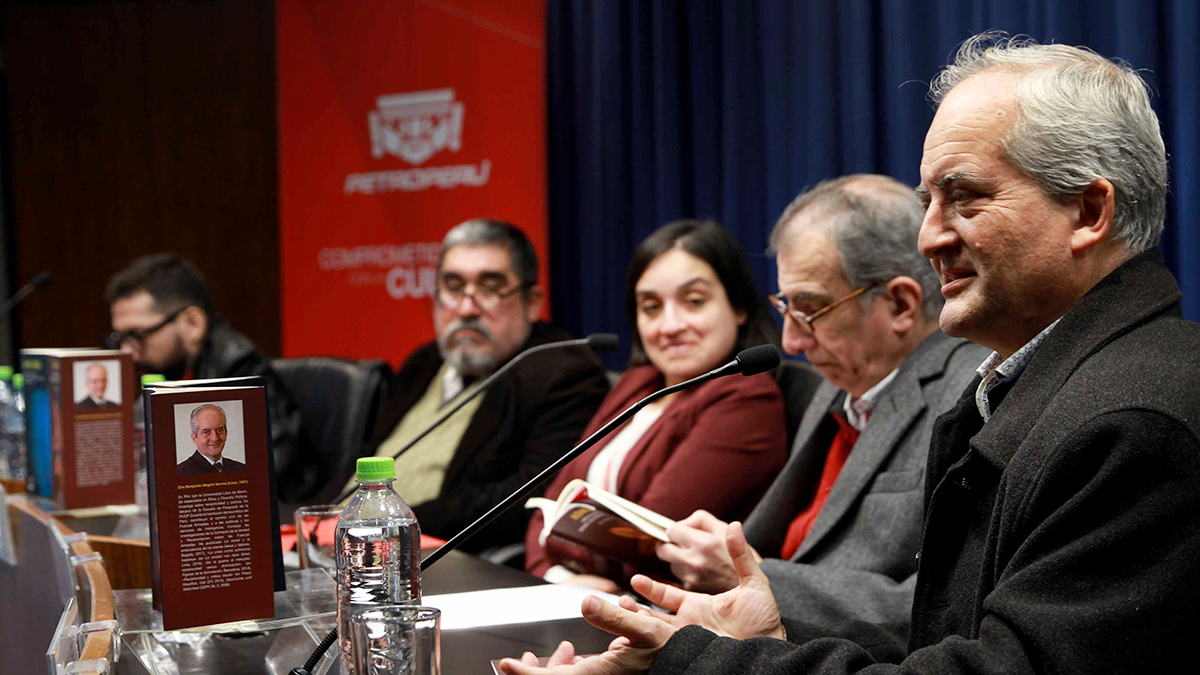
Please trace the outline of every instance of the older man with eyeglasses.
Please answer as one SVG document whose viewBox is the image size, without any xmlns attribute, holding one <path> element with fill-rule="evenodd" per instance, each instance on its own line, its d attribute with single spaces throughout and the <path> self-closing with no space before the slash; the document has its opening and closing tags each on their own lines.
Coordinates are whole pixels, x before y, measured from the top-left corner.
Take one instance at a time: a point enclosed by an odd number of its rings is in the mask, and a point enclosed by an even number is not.
<svg viewBox="0 0 1200 675">
<path fill-rule="evenodd" d="M 609 389 L 602 363 L 587 348 L 571 348 L 530 356 L 484 393 L 457 410 L 446 421 L 397 459 L 395 489 L 413 506 L 424 533 L 449 539 L 554 461 L 577 440 Z M 392 395 L 367 454 L 391 457 L 478 383 L 526 348 L 572 338 L 564 331 L 539 320 L 545 295 L 538 281 L 538 258 L 528 238 L 515 226 L 498 220 L 473 219 L 456 226 L 443 238 L 432 311 L 437 340 L 418 348 L 403 364 L 391 387 Z M 472 551 L 521 541 L 529 514 L 513 508 L 466 543 L 463 548 Z"/>
<path fill-rule="evenodd" d="M 884 176 L 854 175 L 824 182 L 797 197 L 780 216 L 770 239 L 777 260 L 779 293 L 769 299 L 784 317 L 783 346 L 790 354 L 802 353 L 826 378 L 801 421 L 789 462 L 745 524 L 746 537 L 759 555 L 783 617 L 824 625 L 851 618 L 887 624 L 902 635 L 908 631 L 921 529 L 925 465 L 934 418 L 950 408 L 988 350 L 940 333 L 937 322 L 942 300 L 936 275 L 916 247 L 923 212 L 910 187 Z M 714 593 L 736 588 L 739 578 L 725 544 L 726 523 L 699 511 L 667 531 L 673 543 L 660 545 L 658 553 L 688 589 Z"/>
</svg>

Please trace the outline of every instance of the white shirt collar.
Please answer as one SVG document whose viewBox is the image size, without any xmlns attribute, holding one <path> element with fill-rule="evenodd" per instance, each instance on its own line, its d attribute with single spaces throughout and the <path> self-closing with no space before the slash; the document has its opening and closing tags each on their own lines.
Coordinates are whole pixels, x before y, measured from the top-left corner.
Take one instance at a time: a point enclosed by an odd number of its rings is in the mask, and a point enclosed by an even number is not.
<svg viewBox="0 0 1200 675">
<path fill-rule="evenodd" d="M 865 392 L 863 396 L 856 399 L 848 393 L 844 402 L 844 408 L 847 420 L 857 431 L 862 431 L 866 424 L 869 415 L 874 406 L 875 401 L 883 390 L 895 379 L 899 369 L 898 367 Z"/>
<path fill-rule="evenodd" d="M 198 454 L 212 465 L 215 465 L 219 461 L 223 460 L 223 453 L 221 459 L 222 460 L 213 460 L 208 457 L 202 453 L 201 454 L 197 448 L 197 454 Z"/>
<path fill-rule="evenodd" d="M 455 366 L 447 364 L 442 377 L 442 386 L 441 405 L 445 405 L 463 391 L 465 385 L 463 378 Z"/>
</svg>

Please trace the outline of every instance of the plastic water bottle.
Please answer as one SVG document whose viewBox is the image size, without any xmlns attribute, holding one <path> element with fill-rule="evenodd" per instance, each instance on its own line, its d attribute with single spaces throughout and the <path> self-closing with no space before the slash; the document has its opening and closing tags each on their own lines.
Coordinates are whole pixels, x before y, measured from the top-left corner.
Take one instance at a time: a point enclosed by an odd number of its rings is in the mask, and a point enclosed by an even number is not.
<svg viewBox="0 0 1200 675">
<path fill-rule="evenodd" d="M 135 399 L 132 412 L 133 422 L 133 434 L 132 443 L 134 451 L 135 483 L 135 503 L 138 508 L 137 513 L 128 513 L 121 516 L 113 530 L 112 536 L 141 541 L 150 541 L 150 527 L 148 513 L 148 478 L 146 440 L 146 429 L 144 413 L 145 394 L 143 389 Z M 165 376 L 158 374 L 146 374 L 141 376 L 142 385 L 165 381 Z"/>
<path fill-rule="evenodd" d="M 138 395 L 133 407 L 133 437 L 135 476 L 136 483 L 135 490 L 136 502 L 142 512 L 148 511 L 148 487 L 146 441 L 146 432 L 144 410 L 144 391 Z M 143 386 L 159 382 L 165 381 L 165 376 L 161 374 L 145 374 L 140 377 Z"/>
<path fill-rule="evenodd" d="M 12 366 L 0 366 L 0 477 L 21 480 L 25 478 L 25 445 L 23 404 L 18 406 L 18 396 L 13 381 L 14 376 Z"/>
<path fill-rule="evenodd" d="M 339 518 L 335 538 L 339 638 L 343 674 L 355 673 L 351 649 L 350 618 L 354 611 L 373 604 L 419 604 L 421 596 L 420 581 L 420 529 L 413 511 L 391 486 L 395 476 L 394 459 L 387 457 L 358 458 L 356 468 L 357 490 Z"/>
<path fill-rule="evenodd" d="M 27 475 L 27 453 L 25 427 L 25 418 L 26 408 L 23 389 L 23 377 L 22 373 L 15 373 L 13 377 L 12 401 L 14 416 L 7 422 L 9 431 L 12 435 L 15 461 L 12 466 L 13 478 L 24 481 Z"/>
</svg>

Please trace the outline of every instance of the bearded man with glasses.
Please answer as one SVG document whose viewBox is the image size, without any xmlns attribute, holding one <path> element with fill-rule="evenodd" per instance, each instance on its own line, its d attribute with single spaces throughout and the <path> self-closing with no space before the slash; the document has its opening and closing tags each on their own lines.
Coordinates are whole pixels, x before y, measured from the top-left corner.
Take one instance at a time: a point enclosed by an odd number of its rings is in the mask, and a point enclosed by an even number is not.
<svg viewBox="0 0 1200 675">
<path fill-rule="evenodd" d="M 271 441 L 281 497 L 286 500 L 298 498 L 309 488 L 301 477 L 303 459 L 299 448 L 300 416 L 298 407 L 264 355 L 251 340 L 231 326 L 215 312 L 213 300 L 203 275 L 190 261 L 167 254 L 154 254 L 140 257 L 111 278 L 106 287 L 106 298 L 110 304 L 112 332 L 106 338 L 107 345 L 131 353 L 139 373 L 161 373 L 169 380 L 262 376 L 266 382 Z"/>
<path fill-rule="evenodd" d="M 825 377 L 801 421 L 787 465 L 744 524 L 746 537 L 760 559 L 783 617 L 821 625 L 852 619 L 884 623 L 901 635 L 908 633 L 921 529 L 925 467 L 934 419 L 951 407 L 988 350 L 942 334 L 937 325 L 942 303 L 937 276 L 916 248 L 923 213 L 910 188 L 886 176 L 854 175 L 824 182 L 797 197 L 779 219 L 769 239 L 777 260 L 779 293 L 768 298 L 784 319 L 782 344 L 787 353 L 803 354 Z M 737 587 L 739 578 L 725 544 L 726 524 L 701 510 L 667 530 L 672 543 L 660 545 L 658 553 L 689 590 L 718 593 Z"/>
<path fill-rule="evenodd" d="M 604 367 L 588 348 L 558 349 L 529 357 L 498 381 L 486 393 L 470 401 L 396 461 L 396 489 L 414 509 L 424 533 L 449 539 L 554 461 L 578 439 L 609 389 Z M 529 347 L 573 338 L 564 331 L 540 320 L 545 294 L 538 282 L 538 259 L 530 242 L 519 229 L 503 221 L 476 219 L 457 225 L 443 239 L 432 311 L 437 340 L 418 348 L 402 365 L 391 387 L 392 395 L 367 455 L 392 456 L 481 380 Z M 529 514 L 514 508 L 469 540 L 462 548 L 473 551 L 521 541 Z M 345 476 L 349 488 L 354 478 Z"/>
</svg>

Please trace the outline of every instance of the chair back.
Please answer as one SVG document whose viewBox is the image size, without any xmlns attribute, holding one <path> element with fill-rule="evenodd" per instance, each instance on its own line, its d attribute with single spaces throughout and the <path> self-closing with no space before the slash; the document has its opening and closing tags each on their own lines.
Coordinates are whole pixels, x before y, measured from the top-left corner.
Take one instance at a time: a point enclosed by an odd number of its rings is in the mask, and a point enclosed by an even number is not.
<svg viewBox="0 0 1200 675">
<path fill-rule="evenodd" d="M 333 499 L 341 487 L 340 478 L 348 475 L 362 450 L 370 439 L 385 404 L 392 373 L 383 360 L 352 360 L 329 357 L 305 357 L 273 360 L 271 365 L 296 402 L 301 414 L 301 438 L 302 452 L 313 461 L 307 463 L 304 483 L 315 487 L 307 496 L 310 503 Z"/>
<path fill-rule="evenodd" d="M 772 373 L 780 387 L 784 398 L 787 432 L 788 452 L 790 453 L 802 418 L 817 389 L 824 380 L 823 376 L 809 364 L 799 361 L 784 359 Z"/>
<path fill-rule="evenodd" d="M 2 672 L 55 674 L 62 667 L 76 667 L 69 672 L 90 673 L 107 667 L 109 673 L 116 658 L 114 634 L 115 617 L 113 596 L 103 557 L 91 548 L 88 538 L 77 535 L 22 496 L 0 502 L 4 517 L 0 530 L 14 541 L 16 560 L 0 560 L 0 652 L 3 656 Z"/>
</svg>

